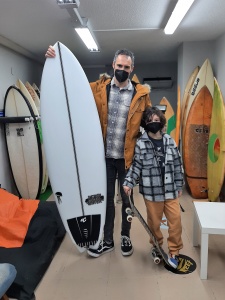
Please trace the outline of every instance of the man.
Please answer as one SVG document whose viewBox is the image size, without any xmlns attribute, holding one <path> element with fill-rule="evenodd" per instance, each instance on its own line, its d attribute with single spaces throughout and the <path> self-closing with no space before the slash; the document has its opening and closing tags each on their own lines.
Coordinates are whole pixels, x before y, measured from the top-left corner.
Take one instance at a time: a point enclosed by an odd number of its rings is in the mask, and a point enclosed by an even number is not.
<svg viewBox="0 0 225 300">
<path fill-rule="evenodd" d="M 122 215 L 121 238 L 121 251 L 123 256 L 130 256 L 133 252 L 133 247 L 130 238 L 130 233 L 131 223 L 127 221 L 126 209 L 129 205 L 128 197 L 125 193 L 122 186 L 126 175 L 127 170 L 130 166 L 132 162 L 136 140 L 138 135 L 143 112 L 148 105 L 150 107 L 149 86 L 144 86 L 138 83 L 133 82 L 129 79 L 130 75 L 134 68 L 134 54 L 130 51 L 126 49 L 116 51 L 112 65 L 114 72 L 113 79 L 106 74 L 100 77 L 100 79 L 90 84 L 96 103 L 99 115 L 105 145 L 105 149 L 107 176 L 107 200 L 106 217 L 104 229 L 104 238 L 101 242 L 98 249 L 95 250 L 90 247 L 87 252 L 90 256 L 97 257 L 114 249 L 114 241 L 113 237 L 115 213 L 114 197 L 115 195 L 115 183 L 118 173 L 118 179 L 120 183 L 120 189 L 122 200 Z M 55 57 L 55 52 L 52 46 L 49 46 L 45 56 L 48 57 Z"/>
</svg>

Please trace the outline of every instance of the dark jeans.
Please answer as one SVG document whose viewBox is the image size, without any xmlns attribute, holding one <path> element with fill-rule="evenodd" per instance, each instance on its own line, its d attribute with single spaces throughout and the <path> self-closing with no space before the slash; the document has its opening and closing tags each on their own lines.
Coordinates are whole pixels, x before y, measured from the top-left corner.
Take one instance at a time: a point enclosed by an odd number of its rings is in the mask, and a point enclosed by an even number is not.
<svg viewBox="0 0 225 300">
<path fill-rule="evenodd" d="M 120 191 L 122 199 L 122 216 L 121 235 L 125 235 L 129 237 L 130 233 L 131 223 L 127 221 L 127 215 L 125 211 L 127 207 L 130 207 L 129 202 L 128 196 L 124 192 L 122 184 L 124 183 L 125 175 L 126 177 L 125 163 L 124 159 L 120 159 L 106 158 L 107 181 L 107 198 L 106 219 L 104 229 L 104 240 L 108 242 L 112 242 L 113 240 L 114 223 L 115 215 L 115 206 L 114 202 L 115 190 L 115 184 L 118 173 L 118 178 L 120 185 Z"/>
</svg>

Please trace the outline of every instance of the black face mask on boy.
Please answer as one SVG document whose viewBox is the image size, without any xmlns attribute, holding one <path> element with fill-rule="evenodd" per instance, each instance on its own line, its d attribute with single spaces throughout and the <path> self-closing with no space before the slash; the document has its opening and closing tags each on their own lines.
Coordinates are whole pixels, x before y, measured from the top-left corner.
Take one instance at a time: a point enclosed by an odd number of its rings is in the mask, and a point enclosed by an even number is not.
<svg viewBox="0 0 225 300">
<path fill-rule="evenodd" d="M 154 134 L 158 132 L 158 131 L 162 129 L 162 123 L 160 122 L 152 122 L 145 125 L 145 130 L 148 134 L 149 131 L 153 133 Z"/>
<path fill-rule="evenodd" d="M 116 69 L 115 72 L 115 76 L 118 81 L 119 82 L 121 83 L 127 80 L 129 76 L 129 73 L 128 72 L 124 70 L 120 70 Z"/>
</svg>

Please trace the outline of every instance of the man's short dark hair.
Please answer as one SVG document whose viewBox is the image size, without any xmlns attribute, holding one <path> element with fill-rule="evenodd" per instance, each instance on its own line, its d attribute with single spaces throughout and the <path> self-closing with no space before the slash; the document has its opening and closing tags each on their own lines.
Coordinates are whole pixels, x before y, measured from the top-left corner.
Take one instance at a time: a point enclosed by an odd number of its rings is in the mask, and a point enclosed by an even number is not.
<svg viewBox="0 0 225 300">
<path fill-rule="evenodd" d="M 125 49 L 120 49 L 122 50 L 117 50 L 114 57 L 113 62 L 115 63 L 116 60 L 119 55 L 124 55 L 126 56 L 131 57 L 132 63 L 132 68 L 134 65 L 134 60 L 135 58 L 133 52 L 129 51 L 131 50 Z"/>
</svg>

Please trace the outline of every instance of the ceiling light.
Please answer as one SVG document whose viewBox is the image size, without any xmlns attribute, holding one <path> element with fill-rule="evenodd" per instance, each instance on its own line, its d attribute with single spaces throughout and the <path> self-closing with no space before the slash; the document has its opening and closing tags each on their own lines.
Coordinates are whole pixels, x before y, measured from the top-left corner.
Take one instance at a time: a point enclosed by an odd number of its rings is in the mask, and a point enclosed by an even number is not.
<svg viewBox="0 0 225 300">
<path fill-rule="evenodd" d="M 176 5 L 165 28 L 164 30 L 165 34 L 173 34 L 176 29 L 180 23 L 191 6 L 195 0 L 179 0 Z"/>
<path fill-rule="evenodd" d="M 57 4 L 61 7 L 59 8 L 78 8 L 80 4 L 80 1 L 78 0 L 57 0 Z"/>
<path fill-rule="evenodd" d="M 85 18 L 81 17 L 77 8 L 78 8 L 80 4 L 80 0 L 57 0 L 57 4 L 62 8 L 65 8 L 69 14 L 70 14 L 72 23 L 74 28 L 90 52 L 99 52 L 99 48 L 94 38 L 94 34 L 92 32 L 90 28 L 90 25 L 87 18 Z"/>
<path fill-rule="evenodd" d="M 99 49 L 90 31 L 88 27 L 83 27 L 79 28 L 75 28 L 76 31 L 86 46 L 90 51 L 91 52 L 99 52 Z"/>
</svg>

